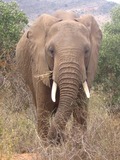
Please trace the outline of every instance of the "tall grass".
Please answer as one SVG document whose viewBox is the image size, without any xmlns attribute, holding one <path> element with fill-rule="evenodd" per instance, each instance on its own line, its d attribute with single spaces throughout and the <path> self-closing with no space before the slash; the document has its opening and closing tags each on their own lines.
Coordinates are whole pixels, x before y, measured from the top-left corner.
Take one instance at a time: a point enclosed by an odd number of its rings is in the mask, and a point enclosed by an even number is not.
<svg viewBox="0 0 120 160">
<path fill-rule="evenodd" d="M 119 147 L 120 149 L 120 119 L 117 117 L 113 117 L 108 114 L 107 107 L 107 96 L 102 93 L 103 92 L 98 92 L 92 91 L 92 95 L 89 104 L 89 108 L 88 127 L 87 131 L 84 135 L 82 132 L 80 126 L 76 125 L 77 126 L 72 127 L 72 116 L 68 124 L 65 133 L 66 137 L 66 141 L 60 145 L 54 146 L 48 145 L 45 147 L 42 142 L 37 133 L 36 128 L 33 105 L 31 98 L 32 97 L 28 95 L 27 90 L 22 81 L 18 84 L 19 76 L 18 80 L 14 80 L 15 86 L 13 87 L 9 81 L 10 80 L 6 80 L 1 90 L 0 94 L 0 156 L 5 155 L 10 159 L 13 154 L 18 153 L 36 153 L 38 156 L 32 159 L 49 160 L 119 160 L 120 158 Z M 39 158 L 40 154 L 41 158 Z M 15 87 L 14 91 L 13 89 Z"/>
</svg>

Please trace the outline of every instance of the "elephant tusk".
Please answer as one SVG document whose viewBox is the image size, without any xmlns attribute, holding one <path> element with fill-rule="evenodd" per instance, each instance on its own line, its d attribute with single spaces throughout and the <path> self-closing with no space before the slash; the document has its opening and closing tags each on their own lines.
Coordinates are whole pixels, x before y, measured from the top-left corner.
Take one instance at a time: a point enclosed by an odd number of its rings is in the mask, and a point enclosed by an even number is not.
<svg viewBox="0 0 120 160">
<path fill-rule="evenodd" d="M 89 97 L 90 99 L 90 94 L 87 82 L 85 81 L 83 84 L 83 88 L 88 99 Z"/>
<path fill-rule="evenodd" d="M 53 102 L 56 102 L 56 95 L 57 87 L 57 83 L 54 81 L 53 81 L 51 94 L 51 98 Z"/>
</svg>

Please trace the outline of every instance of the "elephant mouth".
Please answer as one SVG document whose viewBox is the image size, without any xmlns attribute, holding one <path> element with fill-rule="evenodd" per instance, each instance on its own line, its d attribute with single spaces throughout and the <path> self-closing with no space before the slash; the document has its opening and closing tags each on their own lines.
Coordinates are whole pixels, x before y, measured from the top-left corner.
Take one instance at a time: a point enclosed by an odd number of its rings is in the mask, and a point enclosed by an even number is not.
<svg viewBox="0 0 120 160">
<path fill-rule="evenodd" d="M 53 81 L 51 93 L 51 98 L 53 102 L 56 102 L 56 98 L 57 88 L 57 83 L 54 81 Z M 86 80 L 85 83 L 84 81 L 82 85 L 87 98 L 90 98 L 90 94 L 87 82 Z"/>
</svg>

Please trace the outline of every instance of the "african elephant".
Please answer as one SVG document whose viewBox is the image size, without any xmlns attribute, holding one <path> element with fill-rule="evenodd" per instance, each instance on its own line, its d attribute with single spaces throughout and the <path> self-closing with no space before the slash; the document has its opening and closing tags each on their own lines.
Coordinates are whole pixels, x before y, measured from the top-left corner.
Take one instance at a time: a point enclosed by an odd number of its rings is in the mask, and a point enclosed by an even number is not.
<svg viewBox="0 0 120 160">
<path fill-rule="evenodd" d="M 101 31 L 96 21 L 92 15 L 83 15 L 79 17 L 73 12 L 63 11 L 58 11 L 52 15 L 44 14 L 38 17 L 30 27 L 23 35 L 17 45 L 16 52 L 16 57 L 18 69 L 21 72 L 26 83 L 30 88 L 32 92 L 33 97 L 36 108 L 38 132 L 41 137 L 46 139 L 47 136 L 50 141 L 54 141 L 60 140 L 61 137 L 64 136 L 64 130 L 67 122 L 72 114 L 74 118 L 81 126 L 81 127 L 86 128 L 87 108 L 87 104 L 86 102 L 90 96 L 90 90 L 95 74 L 97 68 L 98 58 L 98 53 L 102 37 Z M 50 124 L 50 119 L 51 115 L 54 115 L 52 119 Z"/>
</svg>

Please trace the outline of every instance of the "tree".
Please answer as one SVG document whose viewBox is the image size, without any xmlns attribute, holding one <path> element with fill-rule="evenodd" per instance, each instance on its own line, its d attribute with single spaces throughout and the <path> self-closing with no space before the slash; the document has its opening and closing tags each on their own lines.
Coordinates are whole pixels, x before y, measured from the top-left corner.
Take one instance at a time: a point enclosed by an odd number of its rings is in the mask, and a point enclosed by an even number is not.
<svg viewBox="0 0 120 160">
<path fill-rule="evenodd" d="M 104 27 L 103 28 L 103 40 L 101 48 L 99 65 L 99 69 L 97 78 L 97 82 L 104 85 L 103 86 L 104 90 L 111 95 L 112 101 L 112 106 L 117 105 L 119 108 L 120 104 L 120 6 L 118 6 L 114 8 L 111 13 L 111 22 L 106 23 Z"/>
<path fill-rule="evenodd" d="M 21 32 L 25 26 L 28 22 L 28 20 L 26 16 L 19 8 L 16 2 L 11 2 L 7 3 L 0 0 L 0 69 L 2 69 L 4 68 L 5 70 L 9 68 L 10 68 L 10 64 L 8 68 L 7 66 L 10 62 L 13 57 L 14 57 L 15 53 L 15 47 L 17 42 L 20 37 Z"/>
</svg>

